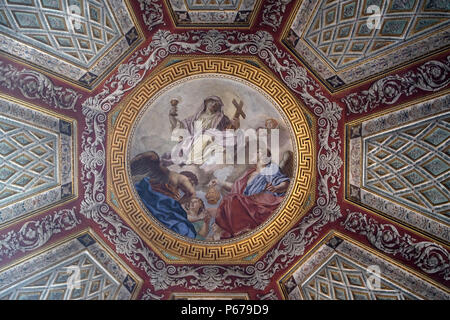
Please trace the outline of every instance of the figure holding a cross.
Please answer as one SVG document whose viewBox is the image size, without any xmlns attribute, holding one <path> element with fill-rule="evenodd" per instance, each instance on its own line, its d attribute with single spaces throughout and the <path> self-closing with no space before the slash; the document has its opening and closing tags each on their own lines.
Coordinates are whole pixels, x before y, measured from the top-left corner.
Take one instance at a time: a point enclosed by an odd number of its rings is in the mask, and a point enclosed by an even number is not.
<svg viewBox="0 0 450 320">
<path fill-rule="evenodd" d="M 171 108 L 169 112 L 169 119 L 173 132 L 177 129 L 183 129 L 188 131 L 189 137 L 183 137 L 183 141 L 181 141 L 177 153 L 184 153 L 176 156 L 182 156 L 184 164 L 202 164 L 210 156 L 209 151 L 213 149 L 208 147 L 214 142 L 215 134 L 218 139 L 217 133 L 222 133 L 229 129 L 238 129 L 240 126 L 240 117 L 245 118 L 246 116 L 243 110 L 244 105 L 243 101 L 237 102 L 234 98 L 232 102 L 235 108 L 235 112 L 231 121 L 228 116 L 223 113 L 224 105 L 221 98 L 217 96 L 210 96 L 205 98 L 199 110 L 194 115 L 182 120 L 177 119 L 178 113 L 178 100 L 174 99 L 171 100 Z"/>
</svg>

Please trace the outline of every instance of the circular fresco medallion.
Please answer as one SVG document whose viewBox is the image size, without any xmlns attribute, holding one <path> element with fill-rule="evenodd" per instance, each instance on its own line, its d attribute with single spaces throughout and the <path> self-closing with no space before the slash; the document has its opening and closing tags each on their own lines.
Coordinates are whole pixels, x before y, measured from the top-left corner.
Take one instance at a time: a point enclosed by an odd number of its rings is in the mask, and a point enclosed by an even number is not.
<svg viewBox="0 0 450 320">
<path fill-rule="evenodd" d="M 272 77 L 251 65 L 233 59 L 203 58 L 180 62 L 162 70 L 139 87 L 124 104 L 116 119 L 110 144 L 111 159 L 126 159 L 125 166 L 114 160 L 110 162 L 111 185 L 122 215 L 149 243 L 167 258 L 193 262 L 234 262 L 238 260 L 250 260 L 260 254 L 297 220 L 305 210 L 304 204 L 313 179 L 313 149 L 310 129 L 306 122 L 304 111 L 292 95 Z"/>
</svg>

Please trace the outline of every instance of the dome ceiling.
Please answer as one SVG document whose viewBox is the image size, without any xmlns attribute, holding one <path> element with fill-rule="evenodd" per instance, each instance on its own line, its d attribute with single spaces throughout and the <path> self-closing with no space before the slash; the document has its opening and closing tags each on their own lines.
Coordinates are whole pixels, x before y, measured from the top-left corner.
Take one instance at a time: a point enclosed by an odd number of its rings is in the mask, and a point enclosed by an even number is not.
<svg viewBox="0 0 450 320">
<path fill-rule="evenodd" d="M 396 1 L 187 0 L 183 1 L 0 0 L 0 299 L 261 299 L 449 299 L 450 271 L 449 236 L 450 198 L 450 120 L 449 101 L 450 70 L 449 1 L 414 0 Z M 221 163 L 210 161 L 223 151 L 237 151 Z M 257 170 L 274 167 L 269 174 Z M 251 152 L 252 141 L 259 143 Z"/>
</svg>

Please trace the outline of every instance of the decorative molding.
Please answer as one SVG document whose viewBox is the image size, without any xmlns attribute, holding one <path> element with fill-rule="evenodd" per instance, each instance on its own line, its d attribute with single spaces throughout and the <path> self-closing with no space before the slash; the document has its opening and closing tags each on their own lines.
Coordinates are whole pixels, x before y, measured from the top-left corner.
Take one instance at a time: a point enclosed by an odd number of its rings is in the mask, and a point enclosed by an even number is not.
<svg viewBox="0 0 450 320">
<path fill-rule="evenodd" d="M 149 32 L 156 26 L 161 24 L 165 26 L 163 10 L 161 5 L 158 0 L 139 0 L 140 8 L 143 12 L 142 16 L 145 24 L 148 28 Z"/>
<path fill-rule="evenodd" d="M 49 78 L 39 72 L 31 70 L 25 68 L 19 71 L 18 69 L 10 64 L 5 64 L 0 60 L 0 86 L 10 90 L 19 89 L 24 96 L 29 99 L 39 99 L 47 103 L 54 108 L 76 111 L 75 107 L 78 100 L 82 95 L 72 89 L 55 86 Z"/>
<path fill-rule="evenodd" d="M 342 216 L 337 199 L 337 192 L 340 187 L 340 169 L 343 163 L 339 156 L 341 152 L 341 141 L 337 126 L 342 114 L 342 108 L 325 97 L 318 83 L 308 77 L 306 69 L 297 65 L 295 61 L 276 47 L 273 37 L 268 32 L 260 31 L 254 34 L 246 34 L 235 31 L 191 31 L 175 35 L 166 30 L 159 30 L 155 34 L 148 47 L 135 53 L 128 63 L 119 66 L 118 73 L 107 81 L 103 91 L 96 96 L 87 99 L 83 105 L 83 114 L 86 118 L 86 125 L 82 136 L 81 153 L 82 171 L 82 181 L 85 188 L 85 195 L 81 205 L 81 213 L 98 224 L 109 241 L 116 247 L 116 251 L 124 255 L 132 264 L 146 272 L 155 291 L 165 290 L 171 287 L 182 287 L 192 290 L 204 289 L 211 291 L 218 289 L 227 290 L 245 286 L 263 291 L 269 284 L 275 273 L 289 265 L 296 258 L 304 253 L 305 248 L 315 240 L 323 226 Z M 264 61 L 303 101 L 319 118 L 318 184 L 319 194 L 316 207 L 296 226 L 284 236 L 274 248 L 255 264 L 244 267 L 238 266 L 171 266 L 159 259 L 142 241 L 134 231 L 124 224 L 117 214 L 113 212 L 105 202 L 105 130 L 106 114 L 126 93 L 142 81 L 148 71 L 169 54 L 194 53 L 217 54 L 229 53 L 254 55 Z"/>
<path fill-rule="evenodd" d="M 347 209 L 348 214 L 346 220 L 340 224 L 347 230 L 366 236 L 367 240 L 376 248 L 390 255 L 398 255 L 409 261 L 413 261 L 414 264 L 423 271 L 429 274 L 441 274 L 445 280 L 450 280 L 450 253 L 444 248 L 436 243 L 425 241 L 419 242 L 405 232 L 402 236 L 393 224 L 382 224 L 362 213 L 358 212 L 351 212 Z"/>
<path fill-rule="evenodd" d="M 381 79 L 372 84 L 368 90 L 352 93 L 341 100 L 347 105 L 347 114 L 360 114 L 371 110 L 383 104 L 391 105 L 396 103 L 403 95 L 407 97 L 418 92 L 418 89 L 428 92 L 436 92 L 444 88 L 450 84 L 450 56 L 447 56 L 446 60 L 442 61 L 431 60 L 420 66 L 417 69 L 409 71 L 403 75 L 396 74 Z"/>
<path fill-rule="evenodd" d="M 37 221 L 29 221 L 22 226 L 19 231 L 12 230 L 0 237 L 0 261 L 2 261 L 2 256 L 10 258 L 18 252 L 25 252 L 34 250 L 44 245 L 56 234 L 66 231 L 71 230 L 81 223 L 76 217 L 75 208 L 70 209 L 65 209 L 52 214 L 50 214 Z"/>
<path fill-rule="evenodd" d="M 283 15 L 286 10 L 286 6 L 293 0 L 269 0 L 264 9 L 262 19 L 264 20 L 260 24 L 260 26 L 265 25 L 270 26 L 275 33 L 280 26 L 282 21 Z"/>
</svg>

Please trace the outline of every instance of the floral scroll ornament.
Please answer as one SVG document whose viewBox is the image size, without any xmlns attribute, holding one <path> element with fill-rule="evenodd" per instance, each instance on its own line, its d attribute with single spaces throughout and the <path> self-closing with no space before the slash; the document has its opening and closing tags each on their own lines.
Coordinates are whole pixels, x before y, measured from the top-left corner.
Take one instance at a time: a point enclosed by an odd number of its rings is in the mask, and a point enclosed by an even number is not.
<svg viewBox="0 0 450 320">
<path fill-rule="evenodd" d="M 259 25 L 266 25 L 271 26 L 274 32 L 280 27 L 282 20 L 284 12 L 285 14 L 286 6 L 293 0 L 269 0 L 265 7 L 263 11 L 262 21 Z"/>
<path fill-rule="evenodd" d="M 65 209 L 46 216 L 39 220 L 35 221 L 29 221 L 22 226 L 18 231 L 13 230 L 0 237 L 0 261 L 2 261 L 2 256 L 11 257 L 18 252 L 28 252 L 40 247 L 47 243 L 55 234 L 74 229 L 77 225 L 81 223 L 77 218 L 75 212 L 75 208 L 70 209 Z"/>
<path fill-rule="evenodd" d="M 420 66 L 415 70 L 409 71 L 403 75 L 394 75 L 383 78 L 377 81 L 367 90 L 350 94 L 341 100 L 346 104 L 348 114 L 353 113 L 357 114 L 369 111 L 383 104 L 391 105 L 397 102 L 403 95 L 408 97 L 420 90 L 428 92 L 436 92 L 445 88 L 450 84 L 450 55 L 443 61 L 430 61 Z"/>
<path fill-rule="evenodd" d="M 55 86 L 50 79 L 37 71 L 26 69 L 19 70 L 10 64 L 6 65 L 0 61 L 0 86 L 10 90 L 19 89 L 24 96 L 29 99 L 38 99 L 43 101 L 56 108 L 75 111 L 75 106 L 78 100 L 82 95 L 72 89 Z"/>
<path fill-rule="evenodd" d="M 337 192 L 340 186 L 340 169 L 343 163 L 339 156 L 341 149 L 341 141 L 337 127 L 338 121 L 341 117 L 342 108 L 328 100 L 322 92 L 320 86 L 309 77 L 305 69 L 297 65 L 295 61 L 276 47 L 273 37 L 268 32 L 260 31 L 254 34 L 246 34 L 235 31 L 191 31 L 179 34 L 174 34 L 166 30 L 158 30 L 147 47 L 135 53 L 127 63 L 119 66 L 117 73 L 107 81 L 103 91 L 96 96 L 87 99 L 83 105 L 83 111 L 86 121 L 81 143 L 82 180 L 85 191 L 80 213 L 96 222 L 101 228 L 103 233 L 116 248 L 117 252 L 124 255 L 133 265 L 141 269 L 148 275 L 153 291 L 147 290 L 143 297 L 149 299 L 160 299 L 164 298 L 157 292 L 173 287 L 181 287 L 191 290 L 230 290 L 241 287 L 250 287 L 263 292 L 277 272 L 284 269 L 298 257 L 304 253 L 305 247 L 315 240 L 323 226 L 341 217 L 340 207 L 337 203 Z M 255 55 L 265 62 L 304 102 L 318 116 L 319 134 L 319 148 L 318 163 L 319 173 L 317 206 L 280 240 L 263 258 L 253 265 L 243 266 L 219 266 L 213 265 L 191 266 L 177 266 L 167 264 L 145 245 L 140 237 L 120 219 L 118 215 L 110 209 L 105 200 L 105 133 L 106 113 L 130 90 L 143 80 L 146 74 L 168 55 L 183 53 L 221 54 L 226 53 Z"/>
<path fill-rule="evenodd" d="M 407 234 L 401 235 L 397 229 L 391 224 L 382 224 L 364 214 L 357 212 L 351 212 L 347 210 L 348 214 L 346 220 L 341 224 L 349 231 L 365 236 L 372 245 L 378 249 L 390 255 L 399 255 L 403 258 L 414 263 L 418 267 L 425 272 L 429 274 L 433 274 L 437 273 L 442 274 L 445 280 L 450 280 L 450 255 L 448 251 L 438 244 L 425 241 L 419 242 Z"/>
<path fill-rule="evenodd" d="M 140 5 L 140 9 L 143 11 L 143 15 L 142 15 L 144 22 L 147 26 L 148 30 L 152 30 L 155 26 L 161 24 L 165 25 L 163 18 L 164 18 L 163 14 L 162 5 L 158 3 L 160 1 L 156 0 L 139 0 Z"/>
</svg>

